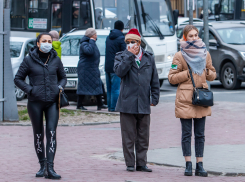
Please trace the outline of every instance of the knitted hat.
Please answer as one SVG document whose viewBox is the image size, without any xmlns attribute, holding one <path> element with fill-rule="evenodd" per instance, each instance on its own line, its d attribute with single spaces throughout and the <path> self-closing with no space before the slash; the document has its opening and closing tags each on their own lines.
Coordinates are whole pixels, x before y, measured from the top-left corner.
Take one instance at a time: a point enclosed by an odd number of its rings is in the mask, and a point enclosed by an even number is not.
<svg viewBox="0 0 245 182">
<path fill-rule="evenodd" d="M 124 28 L 124 23 L 121 21 L 119 20 L 115 22 L 114 25 L 114 29 L 121 30 L 125 29 Z"/>
<path fill-rule="evenodd" d="M 95 29 L 93 28 L 88 28 L 85 33 L 85 37 L 86 36 L 90 38 L 95 34 L 97 33 Z"/>
<path fill-rule="evenodd" d="M 128 39 L 132 39 L 140 41 L 141 40 L 141 36 L 139 32 L 136 28 L 131 28 L 133 29 L 130 29 L 128 33 L 127 33 L 125 37 L 125 41 Z"/>
<path fill-rule="evenodd" d="M 51 34 L 53 39 L 53 41 L 59 41 L 59 33 L 57 31 L 53 30 L 54 31 L 50 31 L 49 34 Z"/>
</svg>

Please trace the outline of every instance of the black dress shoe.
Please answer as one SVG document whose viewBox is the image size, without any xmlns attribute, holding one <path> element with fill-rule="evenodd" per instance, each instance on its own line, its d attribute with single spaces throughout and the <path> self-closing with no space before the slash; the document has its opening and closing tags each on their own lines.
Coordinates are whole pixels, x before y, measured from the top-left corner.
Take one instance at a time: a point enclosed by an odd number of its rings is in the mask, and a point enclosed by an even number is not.
<svg viewBox="0 0 245 182">
<path fill-rule="evenodd" d="M 39 161 L 40 165 L 40 170 L 36 173 L 36 177 L 43 177 L 47 175 L 47 166 L 46 159 Z"/>
<path fill-rule="evenodd" d="M 82 106 L 81 107 L 77 107 L 77 109 L 84 110 L 88 110 Z"/>
<path fill-rule="evenodd" d="M 127 166 L 127 169 L 125 170 L 132 172 L 136 171 L 135 170 L 134 166 Z"/>
<path fill-rule="evenodd" d="M 208 176 L 208 173 L 204 170 L 203 166 L 203 162 L 198 162 L 200 163 L 196 163 L 196 165 L 195 176 L 199 176 L 206 177 Z"/>
<path fill-rule="evenodd" d="M 56 173 L 53 168 L 53 163 L 49 162 L 47 162 L 47 176 L 45 176 L 45 178 L 52 179 L 59 179 L 62 177 Z"/>
<path fill-rule="evenodd" d="M 146 166 L 137 166 L 136 169 L 136 171 L 151 172 L 152 172 L 152 169 L 150 169 Z"/>
<path fill-rule="evenodd" d="M 192 163 L 193 162 L 190 161 L 186 162 L 186 168 L 184 174 L 186 176 L 192 176 Z"/>
<path fill-rule="evenodd" d="M 108 108 L 108 106 L 103 104 L 102 106 L 98 106 L 97 109 L 97 110 L 106 109 Z"/>
</svg>

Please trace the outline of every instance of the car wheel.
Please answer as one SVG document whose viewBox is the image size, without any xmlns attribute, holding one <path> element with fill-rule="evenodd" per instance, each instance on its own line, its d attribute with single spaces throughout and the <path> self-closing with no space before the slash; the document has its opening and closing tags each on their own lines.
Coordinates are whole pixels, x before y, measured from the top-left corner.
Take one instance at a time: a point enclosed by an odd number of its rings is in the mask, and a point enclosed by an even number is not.
<svg viewBox="0 0 245 182">
<path fill-rule="evenodd" d="M 240 88 L 241 84 L 241 80 L 238 80 L 237 77 L 237 72 L 233 64 L 231 63 L 227 63 L 223 66 L 221 74 L 222 76 L 221 80 L 223 85 L 226 89 L 231 90 Z"/>
<path fill-rule="evenodd" d="M 25 92 L 23 91 L 19 88 L 15 86 L 15 90 L 16 100 L 19 101 L 23 100 L 25 96 Z"/>
</svg>

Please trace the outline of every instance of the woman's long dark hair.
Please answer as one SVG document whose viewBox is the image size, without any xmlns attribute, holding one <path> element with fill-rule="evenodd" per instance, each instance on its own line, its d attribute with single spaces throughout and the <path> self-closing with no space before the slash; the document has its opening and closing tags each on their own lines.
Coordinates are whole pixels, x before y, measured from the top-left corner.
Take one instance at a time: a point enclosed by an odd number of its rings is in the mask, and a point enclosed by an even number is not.
<svg viewBox="0 0 245 182">
<path fill-rule="evenodd" d="M 39 42 L 42 36 L 45 35 L 49 35 L 52 39 L 53 41 L 53 36 L 49 33 L 48 32 L 44 32 L 44 33 L 39 34 L 36 39 L 36 46 L 38 41 Z"/>
</svg>

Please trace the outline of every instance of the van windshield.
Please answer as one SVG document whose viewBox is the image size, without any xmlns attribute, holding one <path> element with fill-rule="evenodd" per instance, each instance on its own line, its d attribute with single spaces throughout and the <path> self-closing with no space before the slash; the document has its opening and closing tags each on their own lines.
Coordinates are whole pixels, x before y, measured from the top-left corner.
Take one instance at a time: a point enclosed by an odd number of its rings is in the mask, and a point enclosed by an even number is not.
<svg viewBox="0 0 245 182">
<path fill-rule="evenodd" d="M 79 56 L 80 45 L 80 41 L 83 37 L 83 35 L 70 35 L 72 36 L 67 36 L 62 39 L 61 38 L 62 55 L 63 56 Z M 100 52 L 101 57 L 102 56 L 105 56 L 105 47 L 106 35 L 97 35 L 97 39 L 96 44 Z"/>
<path fill-rule="evenodd" d="M 224 42 L 228 44 L 239 45 L 245 45 L 245 29 L 243 28 L 233 28 L 235 27 L 231 28 L 219 29 L 217 31 L 219 35 Z"/>
<path fill-rule="evenodd" d="M 12 42 L 11 40 L 10 45 L 10 52 L 11 58 L 16 58 L 20 56 L 21 51 L 23 43 L 24 42 Z"/>
</svg>

